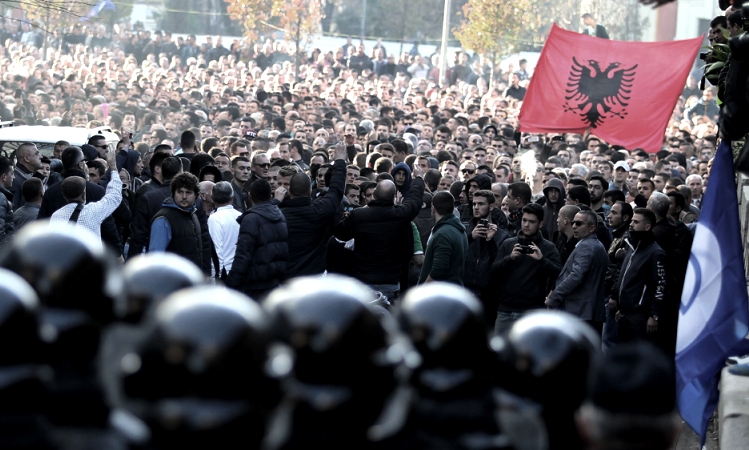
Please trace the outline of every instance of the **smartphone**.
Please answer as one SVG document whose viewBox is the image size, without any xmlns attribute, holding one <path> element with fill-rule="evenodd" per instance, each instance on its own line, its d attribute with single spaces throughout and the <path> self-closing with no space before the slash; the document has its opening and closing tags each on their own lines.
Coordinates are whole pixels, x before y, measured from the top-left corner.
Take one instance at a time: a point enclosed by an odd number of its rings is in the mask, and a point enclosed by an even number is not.
<svg viewBox="0 0 749 450">
<path fill-rule="evenodd" d="M 480 225 L 484 227 L 488 228 L 489 224 L 489 223 L 488 219 L 480 219 L 479 222 Z"/>
<path fill-rule="evenodd" d="M 534 252 L 533 248 L 527 245 L 520 245 L 520 252 L 523 254 L 531 254 Z"/>
<path fill-rule="evenodd" d="M 528 142 L 539 142 L 540 138 L 537 136 L 531 136 L 528 138 Z"/>
</svg>

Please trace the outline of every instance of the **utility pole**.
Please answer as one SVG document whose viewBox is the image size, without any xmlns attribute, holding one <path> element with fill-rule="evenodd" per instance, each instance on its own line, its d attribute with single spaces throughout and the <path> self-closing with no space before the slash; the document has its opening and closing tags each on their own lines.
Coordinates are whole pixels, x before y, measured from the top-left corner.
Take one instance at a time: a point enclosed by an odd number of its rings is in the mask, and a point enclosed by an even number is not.
<svg viewBox="0 0 749 450">
<path fill-rule="evenodd" d="M 366 33 L 366 18 L 367 0 L 362 0 L 362 12 L 361 16 L 360 33 L 360 38 L 362 42 L 365 39 Z"/>
<path fill-rule="evenodd" d="M 446 75 L 447 67 L 447 49 L 449 37 L 451 5 L 451 0 L 445 0 L 442 34 L 442 38 L 440 58 L 440 83 L 443 87 L 447 85 Z"/>
</svg>

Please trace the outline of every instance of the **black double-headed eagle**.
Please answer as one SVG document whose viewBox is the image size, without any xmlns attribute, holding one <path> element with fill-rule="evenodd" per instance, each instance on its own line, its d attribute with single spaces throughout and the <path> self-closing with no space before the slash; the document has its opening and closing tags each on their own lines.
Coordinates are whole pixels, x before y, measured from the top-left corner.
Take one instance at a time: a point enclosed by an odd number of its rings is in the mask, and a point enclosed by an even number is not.
<svg viewBox="0 0 749 450">
<path fill-rule="evenodd" d="M 616 116 L 622 118 L 627 115 L 626 108 L 629 102 L 637 64 L 629 68 L 622 68 L 621 63 L 613 62 L 602 70 L 598 61 L 588 60 L 581 63 L 574 57 L 565 92 L 565 112 L 576 112 L 588 126 L 595 128 L 603 124 L 604 120 L 609 117 Z"/>
</svg>

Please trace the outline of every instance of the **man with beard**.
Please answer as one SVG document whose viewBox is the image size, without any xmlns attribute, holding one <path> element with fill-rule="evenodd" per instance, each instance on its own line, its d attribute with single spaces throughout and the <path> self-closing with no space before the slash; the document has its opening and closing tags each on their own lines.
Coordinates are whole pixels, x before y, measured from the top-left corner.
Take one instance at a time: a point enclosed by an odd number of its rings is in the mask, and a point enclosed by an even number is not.
<svg viewBox="0 0 749 450">
<path fill-rule="evenodd" d="M 558 216 L 560 210 L 565 204 L 565 191 L 563 182 L 557 178 L 551 178 L 546 184 L 543 190 L 545 201 L 543 205 L 544 211 L 544 220 L 542 232 L 546 238 L 554 242 L 556 239 Z"/>
<path fill-rule="evenodd" d="M 630 226 L 630 235 L 626 240 L 628 248 L 622 267 L 622 271 L 612 291 L 612 295 L 608 305 L 611 312 L 615 312 L 619 330 L 619 342 L 628 342 L 641 339 L 652 338 L 658 329 L 658 317 L 660 305 L 664 298 L 666 287 L 666 254 L 655 241 L 653 232 L 656 222 L 656 215 L 646 208 L 636 208 Z"/>
<path fill-rule="evenodd" d="M 605 292 L 610 293 L 619 276 L 623 261 L 627 253 L 628 246 L 626 240 L 629 236 L 629 228 L 633 213 L 632 206 L 623 201 L 617 201 L 611 207 L 607 220 L 609 226 L 612 230 L 613 238 L 612 242 L 608 249 L 609 264 L 607 269 L 605 283 Z M 611 348 L 618 340 L 618 327 L 615 318 L 615 311 L 610 308 L 606 308 L 606 320 L 603 333 L 603 344 L 606 349 Z"/>
<path fill-rule="evenodd" d="M 601 219 L 605 219 L 605 211 L 603 207 L 604 201 L 604 192 L 608 190 L 608 182 L 601 176 L 595 175 L 589 180 L 588 184 L 590 195 L 590 207 Z"/>
</svg>

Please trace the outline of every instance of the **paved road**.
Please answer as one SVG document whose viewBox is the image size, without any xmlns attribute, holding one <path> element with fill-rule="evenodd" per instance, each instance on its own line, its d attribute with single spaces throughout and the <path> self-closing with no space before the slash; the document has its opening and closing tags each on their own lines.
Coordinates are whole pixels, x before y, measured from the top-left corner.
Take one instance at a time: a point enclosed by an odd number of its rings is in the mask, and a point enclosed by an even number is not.
<svg viewBox="0 0 749 450">
<path fill-rule="evenodd" d="M 699 438 L 683 420 L 679 431 L 679 435 L 673 448 L 673 450 L 701 450 L 699 443 Z M 714 416 L 708 427 L 708 436 L 704 450 L 718 450 L 718 434 L 716 426 L 716 416 Z"/>
</svg>

